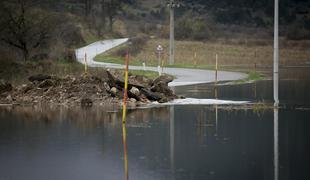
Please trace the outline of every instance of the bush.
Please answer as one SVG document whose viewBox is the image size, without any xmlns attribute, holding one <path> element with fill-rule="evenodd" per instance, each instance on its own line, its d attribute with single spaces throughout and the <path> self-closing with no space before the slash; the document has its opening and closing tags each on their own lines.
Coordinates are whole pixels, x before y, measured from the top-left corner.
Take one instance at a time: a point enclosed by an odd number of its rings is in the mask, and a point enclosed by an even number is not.
<svg viewBox="0 0 310 180">
<path fill-rule="evenodd" d="M 287 39 L 292 40 L 305 40 L 310 39 L 310 31 L 304 28 L 299 25 L 294 24 L 296 25 L 291 25 L 288 29 L 286 33 L 286 35 Z"/>
<path fill-rule="evenodd" d="M 122 47 L 117 49 L 113 54 L 113 55 L 121 57 L 124 57 L 126 54 L 128 49 L 131 55 L 137 55 L 142 50 L 146 43 L 149 37 L 141 35 L 136 37 L 130 39 L 131 43 L 132 44 L 128 46 L 124 46 Z"/>
<path fill-rule="evenodd" d="M 179 39 L 184 39 L 203 40 L 210 39 L 212 36 L 211 26 L 210 24 L 212 23 L 208 23 L 207 20 L 202 19 L 198 18 L 194 19 L 188 16 L 185 16 L 179 20 L 176 24 L 175 32 L 176 34 L 176 38 Z"/>
</svg>

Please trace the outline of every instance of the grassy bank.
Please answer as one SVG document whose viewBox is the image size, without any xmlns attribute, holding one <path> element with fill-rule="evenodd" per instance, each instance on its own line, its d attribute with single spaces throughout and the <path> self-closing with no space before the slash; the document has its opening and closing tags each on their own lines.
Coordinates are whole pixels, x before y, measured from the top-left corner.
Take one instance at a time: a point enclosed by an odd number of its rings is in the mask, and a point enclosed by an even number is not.
<svg viewBox="0 0 310 180">
<path fill-rule="evenodd" d="M 182 67 L 193 68 L 212 69 L 215 65 L 215 56 L 218 55 L 218 59 L 219 67 L 223 69 L 252 68 L 254 68 L 255 64 L 259 67 L 272 66 L 273 60 L 273 49 L 272 42 L 267 40 L 263 41 L 253 40 L 242 41 L 232 40 L 219 40 L 215 41 L 206 42 L 190 41 L 176 41 L 175 44 L 176 48 L 175 57 L 175 65 L 169 67 Z M 310 63 L 310 53 L 309 49 L 310 47 L 309 42 L 303 41 L 283 41 L 280 51 L 280 65 L 302 65 Z M 149 66 L 158 66 L 158 60 L 156 52 L 156 48 L 160 43 L 164 48 L 164 64 L 167 65 L 169 41 L 165 39 L 151 39 L 146 44 L 141 51 L 141 52 L 131 58 L 130 65 L 140 65 L 144 62 Z M 107 52 L 96 57 L 97 61 L 109 62 L 114 63 L 123 64 L 123 58 L 116 55 L 117 47 Z"/>
</svg>

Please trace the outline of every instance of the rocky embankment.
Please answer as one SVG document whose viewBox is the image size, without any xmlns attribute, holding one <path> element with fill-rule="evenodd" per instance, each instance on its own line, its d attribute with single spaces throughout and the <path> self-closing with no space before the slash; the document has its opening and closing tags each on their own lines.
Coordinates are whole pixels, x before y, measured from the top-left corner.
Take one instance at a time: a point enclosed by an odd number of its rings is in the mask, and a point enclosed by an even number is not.
<svg viewBox="0 0 310 180">
<path fill-rule="evenodd" d="M 99 77 L 90 75 L 80 76 L 70 76 L 62 77 L 39 74 L 32 76 L 28 78 L 29 82 L 25 84 L 15 87 L 11 84 L 0 79 L 0 104 L 20 104 L 20 105 L 41 103 L 60 104 L 81 104 L 82 106 L 101 105 L 112 103 L 121 103 L 123 96 L 124 81 L 120 73 L 105 71 L 103 76 Z M 128 100 L 127 98 L 128 105 L 134 106 L 149 103 L 156 101 L 160 103 L 168 102 L 173 99 L 178 98 L 168 86 L 168 83 L 174 79 L 171 76 L 163 75 L 153 80 L 140 75 L 130 75 L 129 77 L 128 92 Z"/>
</svg>

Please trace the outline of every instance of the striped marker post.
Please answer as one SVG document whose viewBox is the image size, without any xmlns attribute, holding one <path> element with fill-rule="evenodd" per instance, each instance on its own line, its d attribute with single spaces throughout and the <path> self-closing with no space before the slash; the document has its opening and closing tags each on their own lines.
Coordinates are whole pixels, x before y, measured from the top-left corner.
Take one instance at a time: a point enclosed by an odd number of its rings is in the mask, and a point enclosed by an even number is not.
<svg viewBox="0 0 310 180">
<path fill-rule="evenodd" d="M 125 79 L 124 77 L 125 81 L 124 90 L 123 99 L 122 108 L 123 106 L 122 117 L 122 137 L 123 141 L 124 157 L 124 164 L 125 180 L 127 180 L 129 179 L 128 172 L 128 163 L 127 150 L 126 133 L 126 104 L 127 98 L 128 80 L 128 69 L 129 59 L 129 55 L 128 50 L 125 59 Z"/>
</svg>

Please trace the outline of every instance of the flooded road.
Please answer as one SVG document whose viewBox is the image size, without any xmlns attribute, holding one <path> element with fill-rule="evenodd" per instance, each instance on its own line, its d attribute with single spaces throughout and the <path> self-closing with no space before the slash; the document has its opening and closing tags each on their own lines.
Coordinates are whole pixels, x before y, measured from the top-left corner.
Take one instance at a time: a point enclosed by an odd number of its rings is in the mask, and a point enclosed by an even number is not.
<svg viewBox="0 0 310 180">
<path fill-rule="evenodd" d="M 297 179 L 306 180 L 310 179 L 309 169 L 310 153 L 310 120 L 310 110 L 303 108 L 285 108 L 277 110 L 269 109 L 243 109 L 225 106 L 189 105 L 178 105 L 144 109 L 129 110 L 127 120 L 127 143 L 129 167 L 129 179 L 142 180 L 160 180 L 164 179 L 193 180 L 202 180 L 209 179 L 224 180 L 228 179 L 237 180 L 249 179 L 258 180 L 293 180 Z M 58 107 L 49 108 L 45 107 L 0 107 L 0 180 L 26 180 L 57 179 L 61 180 L 74 179 L 78 180 L 93 179 L 124 179 L 121 113 L 104 110 L 100 107 L 87 109 L 62 108 Z M 218 98 L 229 99 L 263 101 L 272 101 L 270 89 L 267 82 L 257 82 L 257 89 L 256 100 L 252 95 L 252 85 L 218 86 Z M 290 104 L 309 105 L 309 84 L 296 83 L 297 87 L 280 93 L 280 101 Z M 213 98 L 208 89 L 214 89 L 204 84 L 191 87 L 176 89 L 176 92 L 198 98 Z M 293 87 L 285 82 L 281 86 Z M 302 90 L 292 93 L 293 89 Z M 284 95 L 289 92 L 289 96 Z"/>
</svg>

